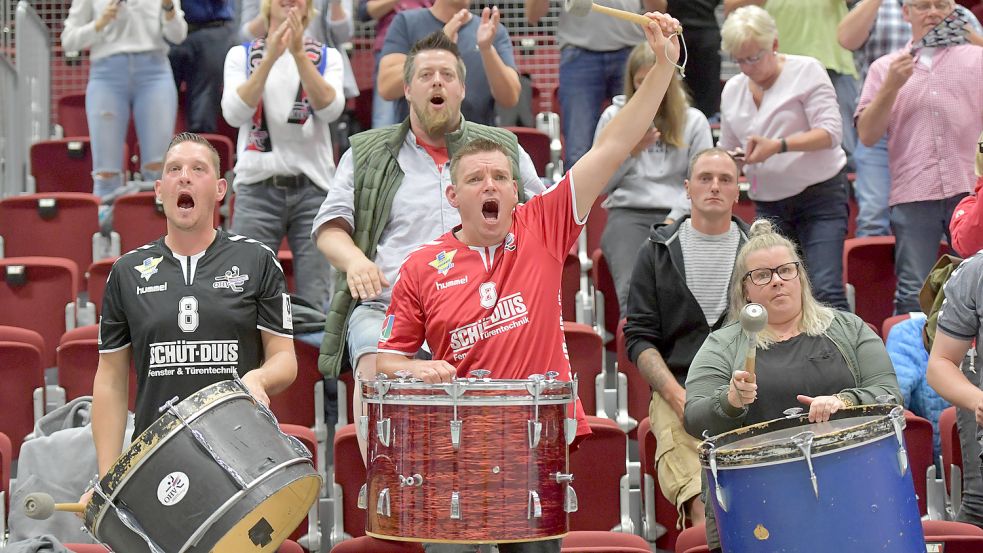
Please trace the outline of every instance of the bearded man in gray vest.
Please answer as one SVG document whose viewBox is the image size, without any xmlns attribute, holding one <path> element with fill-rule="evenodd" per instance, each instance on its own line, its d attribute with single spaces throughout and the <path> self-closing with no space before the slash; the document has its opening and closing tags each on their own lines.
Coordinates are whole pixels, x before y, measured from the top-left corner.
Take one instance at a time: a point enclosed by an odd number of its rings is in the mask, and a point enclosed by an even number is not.
<svg viewBox="0 0 983 553">
<path fill-rule="evenodd" d="M 328 194 L 315 219 L 311 235 L 318 248 L 338 272 L 318 364 L 324 376 L 334 377 L 352 366 L 359 378 L 374 379 L 376 350 L 391 291 L 391 285 L 402 261 L 413 249 L 445 233 L 461 222 L 458 210 L 449 204 L 443 192 L 451 182 L 449 161 L 457 147 L 480 137 L 506 145 L 514 174 L 518 175 L 520 199 L 542 192 L 544 187 L 531 160 L 518 144 L 515 135 L 505 130 L 465 121 L 459 111 L 465 95 L 465 68 L 455 43 L 442 32 L 435 32 L 414 45 L 404 63 L 404 94 L 411 108 L 409 117 L 400 124 L 363 132 L 351 137 L 351 148 L 342 156 Z M 356 416 L 361 413 L 360 393 L 356 390 L 352 403 Z M 366 447 L 359 437 L 364 460 Z"/>
</svg>

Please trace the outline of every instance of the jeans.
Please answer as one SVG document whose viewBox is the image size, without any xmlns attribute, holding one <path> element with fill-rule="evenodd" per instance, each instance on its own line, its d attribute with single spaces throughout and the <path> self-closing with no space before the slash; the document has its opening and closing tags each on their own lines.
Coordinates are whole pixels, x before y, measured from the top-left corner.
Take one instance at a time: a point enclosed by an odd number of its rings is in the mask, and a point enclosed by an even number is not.
<svg viewBox="0 0 983 553">
<path fill-rule="evenodd" d="M 607 52 L 600 52 L 569 46 L 562 49 L 559 71 L 559 86 L 558 95 L 561 113 L 561 123 L 565 154 L 565 167 L 569 169 L 590 149 L 602 107 L 612 96 L 623 93 L 624 83 L 624 70 L 631 48 Z"/>
<path fill-rule="evenodd" d="M 889 198 L 891 183 L 888 161 L 887 140 L 886 135 L 873 146 L 869 147 L 858 141 L 854 155 L 856 166 L 856 180 L 854 184 L 854 190 L 858 205 L 858 209 L 856 233 L 857 237 L 890 235 Z"/>
<path fill-rule="evenodd" d="M 959 440 L 962 452 L 963 474 L 962 502 L 956 520 L 973 524 L 977 526 L 983 527 L 983 475 L 981 475 L 981 461 L 980 457 L 981 449 L 979 430 L 976 420 L 974 411 L 957 408 L 957 426 L 959 433 Z M 971 382 L 979 388 L 981 371 L 978 367 L 975 372 L 970 369 L 968 360 L 962 364 L 962 373 Z"/>
<path fill-rule="evenodd" d="M 858 140 L 853 117 L 859 99 L 860 85 L 859 80 L 851 75 L 839 73 L 831 70 L 827 70 L 836 94 L 842 121 L 842 138 L 841 145 L 848 157 L 848 171 L 855 168 L 854 154 Z"/>
<path fill-rule="evenodd" d="M 390 101 L 383 99 L 375 85 L 378 71 L 378 66 L 381 56 L 381 52 L 376 54 L 375 58 L 376 70 L 373 74 L 373 84 L 372 123 L 372 128 L 379 128 L 398 123 L 397 116 L 397 101 Z"/>
<path fill-rule="evenodd" d="M 898 314 L 921 310 L 918 294 L 929 272 L 939 256 L 940 241 L 944 238 L 950 242 L 949 227 L 952 213 L 959 201 L 968 194 L 964 193 L 942 200 L 931 200 L 898 204 L 890 208 L 890 219 L 893 232 L 896 238 L 895 255 L 895 272 L 897 279 L 894 314 Z"/>
<path fill-rule="evenodd" d="M 199 133 L 215 133 L 217 128 L 217 119 L 220 113 L 221 90 L 225 56 L 232 44 L 234 27 L 231 21 L 222 26 L 201 28 L 189 33 L 182 43 L 172 46 L 168 54 L 175 79 L 175 84 L 179 87 L 181 82 L 187 82 L 186 124 L 189 131 Z"/>
<path fill-rule="evenodd" d="M 838 309 L 849 310 L 843 282 L 843 248 L 847 230 L 848 209 L 847 202 L 847 178 L 842 172 L 828 180 L 812 185 L 797 195 L 773 202 L 755 202 L 757 216 L 771 219 L 781 233 L 798 244 L 801 249 L 815 298 L 821 302 Z"/>
<path fill-rule="evenodd" d="M 497 547 L 498 553 L 559 553 L 561 540 L 557 539 L 547 540 L 527 542 L 503 543 L 496 546 L 485 544 L 429 543 L 424 543 L 425 553 L 479 553 L 494 551 L 493 547 Z"/>
<path fill-rule="evenodd" d="M 311 183 L 282 186 L 262 181 L 258 183 L 237 185 L 232 226 L 232 232 L 257 240 L 273 250 L 278 252 L 282 239 L 286 237 L 294 258 L 297 295 L 319 309 L 325 309 L 329 288 L 329 264 L 316 248 L 310 236 L 313 221 L 327 193 Z"/>
<path fill-rule="evenodd" d="M 376 354 L 388 304 L 376 301 L 365 301 L 355 307 L 349 319 L 347 341 L 347 345 L 352 366 L 357 367 L 358 361 L 364 354 Z"/>
<path fill-rule="evenodd" d="M 163 52 L 152 52 L 115 54 L 92 62 L 86 92 L 86 113 L 92 148 L 94 193 L 101 197 L 110 193 L 122 184 L 124 171 L 123 149 L 126 139 L 131 109 L 140 146 L 143 180 L 156 180 L 160 175 L 160 169 L 148 170 L 146 166 L 151 163 L 161 163 L 168 145 L 173 135 L 177 105 L 177 94 L 168 58 Z M 100 177 L 98 173 L 112 173 L 110 177 Z"/>
</svg>

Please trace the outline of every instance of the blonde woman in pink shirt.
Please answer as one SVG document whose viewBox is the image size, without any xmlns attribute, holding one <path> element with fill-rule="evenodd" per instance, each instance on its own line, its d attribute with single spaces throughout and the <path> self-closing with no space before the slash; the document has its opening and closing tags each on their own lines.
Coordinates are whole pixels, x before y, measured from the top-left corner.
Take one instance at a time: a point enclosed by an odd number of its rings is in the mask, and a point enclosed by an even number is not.
<svg viewBox="0 0 983 553">
<path fill-rule="evenodd" d="M 763 8 L 747 6 L 736 10 L 727 18 L 721 30 L 723 50 L 738 64 L 742 73 L 728 80 L 722 93 L 721 106 L 722 113 L 720 146 L 745 157 L 743 170 L 749 182 L 749 196 L 755 203 L 757 216 L 771 219 L 780 232 L 793 240 L 801 250 L 812 281 L 817 299 L 835 308 L 848 309 L 842 278 L 842 253 L 847 231 L 847 181 L 845 172 L 846 156 L 841 147 L 842 122 L 834 89 L 824 67 L 814 58 L 780 53 L 777 28 L 774 20 Z"/>
</svg>

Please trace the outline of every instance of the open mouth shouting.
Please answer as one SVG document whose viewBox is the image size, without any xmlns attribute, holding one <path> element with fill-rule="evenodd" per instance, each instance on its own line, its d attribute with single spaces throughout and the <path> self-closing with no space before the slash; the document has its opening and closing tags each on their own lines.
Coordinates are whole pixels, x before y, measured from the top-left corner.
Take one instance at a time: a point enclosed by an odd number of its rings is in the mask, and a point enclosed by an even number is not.
<svg viewBox="0 0 983 553">
<path fill-rule="evenodd" d="M 482 215 L 485 221 L 489 223 L 497 223 L 499 219 L 499 210 L 500 212 L 499 201 L 496 199 L 487 199 L 482 204 Z"/>
<path fill-rule="evenodd" d="M 439 108 L 445 104 L 445 99 L 442 93 L 437 92 L 430 96 L 429 102 L 432 107 Z"/>
<path fill-rule="evenodd" d="M 195 202 L 193 197 L 188 193 L 184 192 L 179 194 L 177 201 L 177 206 L 182 212 L 191 211 L 195 206 Z"/>
</svg>

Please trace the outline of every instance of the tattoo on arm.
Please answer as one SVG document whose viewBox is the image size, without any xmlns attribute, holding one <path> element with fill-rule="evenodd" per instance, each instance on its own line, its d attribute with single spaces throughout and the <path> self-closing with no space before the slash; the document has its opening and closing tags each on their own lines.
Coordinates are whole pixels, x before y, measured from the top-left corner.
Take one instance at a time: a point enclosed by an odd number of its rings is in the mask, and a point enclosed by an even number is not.
<svg viewBox="0 0 983 553">
<path fill-rule="evenodd" d="M 675 379 L 658 350 L 651 348 L 643 351 L 639 356 L 637 362 L 637 366 L 639 370 L 655 391 L 661 391 L 666 382 Z"/>
</svg>

